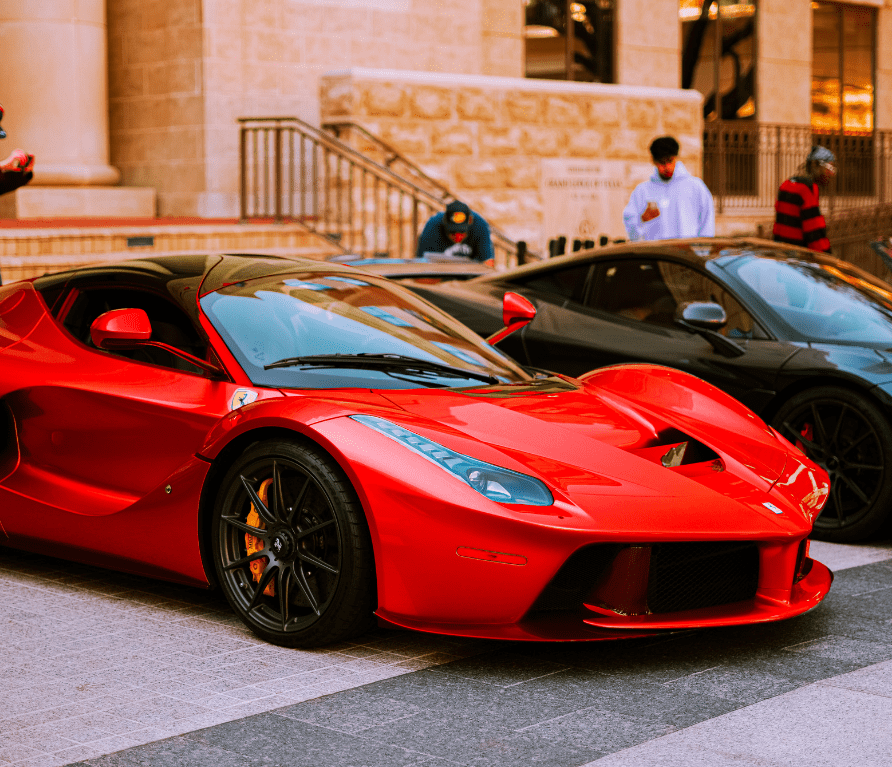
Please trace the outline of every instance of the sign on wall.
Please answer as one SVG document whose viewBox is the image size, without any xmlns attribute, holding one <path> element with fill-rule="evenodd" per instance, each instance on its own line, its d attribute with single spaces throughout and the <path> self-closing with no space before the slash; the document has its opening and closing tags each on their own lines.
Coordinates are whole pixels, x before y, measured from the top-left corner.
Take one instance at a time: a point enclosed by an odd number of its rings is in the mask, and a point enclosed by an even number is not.
<svg viewBox="0 0 892 767">
<path fill-rule="evenodd" d="M 569 244 L 573 239 L 597 241 L 602 234 L 612 238 L 626 237 L 622 219 L 622 211 L 628 201 L 627 163 L 619 160 L 606 160 L 542 159 L 541 164 L 541 176 L 540 189 L 543 206 L 542 243 L 559 236 L 566 236 Z"/>
</svg>

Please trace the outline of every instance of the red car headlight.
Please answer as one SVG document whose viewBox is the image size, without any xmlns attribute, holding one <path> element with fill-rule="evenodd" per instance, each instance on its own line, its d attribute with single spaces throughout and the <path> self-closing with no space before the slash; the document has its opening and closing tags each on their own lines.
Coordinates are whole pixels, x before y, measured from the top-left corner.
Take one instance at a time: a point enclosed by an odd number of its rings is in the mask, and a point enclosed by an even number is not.
<svg viewBox="0 0 892 767">
<path fill-rule="evenodd" d="M 553 496 L 547 487 L 538 479 L 455 452 L 438 443 L 410 431 L 388 420 L 376 416 L 354 415 L 352 419 L 392 439 L 452 474 L 489 499 L 501 503 L 541 506 L 551 506 L 554 502 Z"/>
</svg>

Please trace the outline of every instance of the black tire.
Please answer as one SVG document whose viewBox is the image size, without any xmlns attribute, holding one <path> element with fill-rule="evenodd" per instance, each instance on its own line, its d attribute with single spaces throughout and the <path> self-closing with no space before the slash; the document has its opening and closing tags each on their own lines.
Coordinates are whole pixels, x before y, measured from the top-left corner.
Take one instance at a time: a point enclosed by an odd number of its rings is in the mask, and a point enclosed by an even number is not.
<svg viewBox="0 0 892 767">
<path fill-rule="evenodd" d="M 288 647 L 308 647 L 333 643 L 361 633 L 373 626 L 376 597 L 373 555 L 367 524 L 355 491 L 336 463 L 317 446 L 289 441 L 268 441 L 251 446 L 228 471 L 217 498 L 212 529 L 212 543 L 216 573 L 224 594 L 236 613 L 255 634 L 271 643 Z M 257 574 L 252 573 L 251 562 L 257 562 Z M 248 521 L 253 509 L 256 516 Z"/>
<path fill-rule="evenodd" d="M 887 415 L 868 397 L 851 390 L 834 387 L 819 387 L 799 393 L 783 404 L 772 421 L 773 426 L 790 441 L 803 447 L 807 456 L 827 470 L 831 480 L 829 500 L 815 523 L 812 537 L 823 540 L 841 542 L 862 541 L 878 531 L 888 519 L 892 501 L 892 432 Z"/>
</svg>

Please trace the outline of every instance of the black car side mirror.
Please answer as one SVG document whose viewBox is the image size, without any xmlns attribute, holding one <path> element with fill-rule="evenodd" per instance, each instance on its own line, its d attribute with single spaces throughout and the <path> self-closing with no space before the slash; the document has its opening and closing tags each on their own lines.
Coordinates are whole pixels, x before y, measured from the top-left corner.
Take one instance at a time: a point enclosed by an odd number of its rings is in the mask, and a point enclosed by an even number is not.
<svg viewBox="0 0 892 767">
<path fill-rule="evenodd" d="M 714 302 L 702 302 L 696 301 L 682 303 L 677 307 L 674 317 L 675 323 L 690 332 L 699 334 L 709 342 L 717 352 L 729 357 L 742 356 L 746 352 L 740 345 L 718 333 L 727 323 L 727 316 L 722 306 Z"/>
<path fill-rule="evenodd" d="M 677 307 L 675 314 L 676 322 L 681 321 L 700 329 L 712 330 L 717 332 L 727 324 L 727 317 L 722 306 L 717 303 L 693 301 L 684 303 Z"/>
</svg>

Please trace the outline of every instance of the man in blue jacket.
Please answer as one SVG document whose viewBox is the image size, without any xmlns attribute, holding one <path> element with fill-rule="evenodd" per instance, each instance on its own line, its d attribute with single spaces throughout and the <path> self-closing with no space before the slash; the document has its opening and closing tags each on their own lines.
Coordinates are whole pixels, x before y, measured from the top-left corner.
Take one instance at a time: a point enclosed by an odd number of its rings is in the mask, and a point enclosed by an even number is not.
<svg viewBox="0 0 892 767">
<path fill-rule="evenodd" d="M 649 146 L 655 169 L 651 178 L 636 187 L 623 213 L 624 224 L 630 240 L 657 240 L 662 239 L 715 236 L 715 218 L 713 197 L 703 181 L 692 175 L 678 158 L 679 146 L 677 140 L 670 136 L 656 138 Z"/>
<path fill-rule="evenodd" d="M 469 258 L 493 266 L 494 254 L 489 226 L 482 216 L 476 214 L 465 204 L 459 201 L 454 201 L 447 206 L 445 212 L 435 214 L 427 221 L 418 240 L 416 256 L 420 258 L 429 253 L 442 254 Z"/>
</svg>

